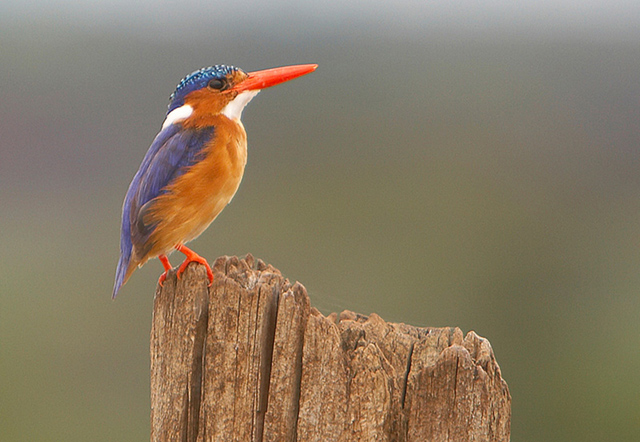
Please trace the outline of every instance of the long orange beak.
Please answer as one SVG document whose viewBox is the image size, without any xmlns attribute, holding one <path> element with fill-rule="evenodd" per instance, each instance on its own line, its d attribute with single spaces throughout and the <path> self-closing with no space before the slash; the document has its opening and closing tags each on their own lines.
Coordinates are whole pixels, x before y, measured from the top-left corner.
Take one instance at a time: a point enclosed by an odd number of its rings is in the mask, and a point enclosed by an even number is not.
<svg viewBox="0 0 640 442">
<path fill-rule="evenodd" d="M 239 92 L 251 90 L 258 90 L 274 86 L 312 72 L 317 68 L 318 64 L 306 64 L 304 65 L 299 65 L 280 67 L 257 71 L 248 73 L 248 78 L 234 87 L 230 89 Z"/>
</svg>

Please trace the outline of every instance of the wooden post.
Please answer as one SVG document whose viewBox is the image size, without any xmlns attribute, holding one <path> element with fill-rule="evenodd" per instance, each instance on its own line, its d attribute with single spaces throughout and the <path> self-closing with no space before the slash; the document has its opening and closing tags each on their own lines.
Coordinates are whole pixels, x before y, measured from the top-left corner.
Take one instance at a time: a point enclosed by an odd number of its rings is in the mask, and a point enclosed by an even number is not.
<svg viewBox="0 0 640 442">
<path fill-rule="evenodd" d="M 326 317 L 310 306 L 305 288 L 299 283 L 291 283 L 276 269 L 249 255 L 245 258 L 221 257 L 214 264 L 214 282 L 210 288 L 203 265 L 191 264 L 178 281 L 173 272 L 156 292 L 151 337 L 151 441 L 316 441 L 320 442 L 343 441 L 508 441 L 510 437 L 511 397 L 488 341 L 470 331 L 465 337 L 459 328 L 424 328 L 384 322 L 376 313 L 368 317 L 347 311 Z"/>
</svg>

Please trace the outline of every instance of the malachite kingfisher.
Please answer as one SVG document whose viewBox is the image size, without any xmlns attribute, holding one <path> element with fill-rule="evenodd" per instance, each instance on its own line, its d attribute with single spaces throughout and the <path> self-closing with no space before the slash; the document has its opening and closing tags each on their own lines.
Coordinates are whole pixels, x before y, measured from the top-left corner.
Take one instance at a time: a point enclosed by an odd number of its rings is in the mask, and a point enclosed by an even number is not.
<svg viewBox="0 0 640 442">
<path fill-rule="evenodd" d="M 162 285 L 171 267 L 168 256 L 174 249 L 182 252 L 187 257 L 177 271 L 178 278 L 190 262 L 197 262 L 206 266 L 209 282 L 213 282 L 213 273 L 206 260 L 185 246 L 205 230 L 232 199 L 240 184 L 247 159 L 247 142 L 246 133 L 240 118 L 245 105 L 261 90 L 312 72 L 318 67 L 315 63 L 275 68 L 248 73 L 233 66 L 217 65 L 200 69 L 182 79 L 171 96 L 166 117 L 159 132 L 152 143 L 130 185 L 123 202 L 120 250 L 113 291 L 113 299 L 136 268 L 140 267 L 150 259 L 158 257 L 165 270 L 158 280 Z"/>
</svg>

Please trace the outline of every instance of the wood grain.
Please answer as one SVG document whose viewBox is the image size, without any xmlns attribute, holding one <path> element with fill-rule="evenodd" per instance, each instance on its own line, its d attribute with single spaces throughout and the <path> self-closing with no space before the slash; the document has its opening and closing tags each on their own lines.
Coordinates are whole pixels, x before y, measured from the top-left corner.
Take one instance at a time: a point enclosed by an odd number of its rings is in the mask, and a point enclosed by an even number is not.
<svg viewBox="0 0 640 442">
<path fill-rule="evenodd" d="M 244 258 L 222 257 L 214 263 L 214 282 L 210 288 L 203 266 L 191 263 L 179 281 L 171 271 L 163 286 L 156 290 L 151 338 L 151 441 L 158 441 L 466 441 L 508 441 L 510 437 L 511 398 L 488 340 L 470 332 L 465 336 L 457 327 L 425 328 L 386 322 L 376 314 L 366 316 L 347 311 L 325 316 L 311 306 L 306 290 L 301 283 L 290 283 L 277 269 L 248 255 Z"/>
</svg>

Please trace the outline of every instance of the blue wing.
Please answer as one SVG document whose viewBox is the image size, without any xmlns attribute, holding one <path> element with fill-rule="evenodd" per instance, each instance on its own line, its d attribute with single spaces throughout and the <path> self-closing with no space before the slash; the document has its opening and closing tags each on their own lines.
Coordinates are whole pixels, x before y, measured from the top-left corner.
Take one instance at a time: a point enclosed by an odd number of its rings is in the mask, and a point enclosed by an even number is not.
<svg viewBox="0 0 640 442">
<path fill-rule="evenodd" d="M 213 136 L 213 127 L 198 129 L 183 129 L 181 124 L 177 123 L 163 129 L 154 139 L 128 189 L 123 206 L 120 251 L 120 258 L 117 269 L 113 293 L 114 298 L 121 287 L 133 269 L 129 269 L 134 244 L 139 255 L 143 255 L 151 246 L 147 241 L 155 226 L 144 224 L 142 216 L 147 203 L 166 192 L 167 186 L 183 173 L 198 160 L 203 148 Z"/>
</svg>

